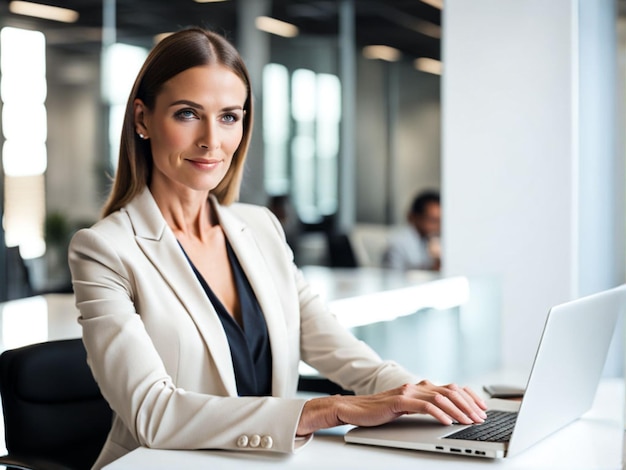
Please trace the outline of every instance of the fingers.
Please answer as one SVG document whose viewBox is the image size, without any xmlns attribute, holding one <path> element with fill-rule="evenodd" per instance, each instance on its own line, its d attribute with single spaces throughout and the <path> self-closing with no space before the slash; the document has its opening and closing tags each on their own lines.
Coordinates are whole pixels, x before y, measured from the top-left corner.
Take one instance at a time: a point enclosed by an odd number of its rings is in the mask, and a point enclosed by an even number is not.
<svg viewBox="0 0 626 470">
<path fill-rule="evenodd" d="M 482 410 L 487 410 L 487 406 L 483 399 L 479 396 L 471 389 L 468 387 L 464 387 L 463 389 L 474 401 Z"/>
<path fill-rule="evenodd" d="M 417 384 L 418 388 L 425 389 L 429 392 L 425 398 L 428 403 L 434 406 L 427 406 L 424 411 L 437 419 L 444 424 L 450 424 L 455 421 L 462 424 L 467 424 L 482 423 L 486 418 L 486 405 L 482 399 L 470 389 L 466 387 L 462 388 L 455 384 L 451 384 L 444 386 L 434 386 L 430 382 L 424 381 Z"/>
<path fill-rule="evenodd" d="M 440 422 L 445 425 L 450 425 L 454 423 L 454 419 L 450 415 L 437 405 L 427 402 L 426 402 L 423 410 L 423 414 L 427 414 L 432 416 Z"/>
<path fill-rule="evenodd" d="M 441 394 L 435 396 L 436 403 L 457 422 L 464 424 L 482 423 L 486 417 L 485 412 L 477 405 L 472 397 L 463 389 L 455 385 L 450 385 L 445 387 Z"/>
</svg>

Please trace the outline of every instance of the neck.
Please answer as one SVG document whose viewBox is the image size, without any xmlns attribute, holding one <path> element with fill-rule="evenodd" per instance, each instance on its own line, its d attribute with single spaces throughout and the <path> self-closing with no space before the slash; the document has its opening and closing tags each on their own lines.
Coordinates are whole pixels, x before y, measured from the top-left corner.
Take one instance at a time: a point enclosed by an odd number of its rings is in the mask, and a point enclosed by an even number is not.
<svg viewBox="0 0 626 470">
<path fill-rule="evenodd" d="M 157 204 L 170 228 L 179 237 L 189 237 L 201 239 L 214 227 L 219 225 L 217 214 L 206 194 L 196 194 L 192 197 L 181 198 L 179 197 L 174 197 L 170 194 L 161 196 L 157 195 L 154 196 Z"/>
</svg>

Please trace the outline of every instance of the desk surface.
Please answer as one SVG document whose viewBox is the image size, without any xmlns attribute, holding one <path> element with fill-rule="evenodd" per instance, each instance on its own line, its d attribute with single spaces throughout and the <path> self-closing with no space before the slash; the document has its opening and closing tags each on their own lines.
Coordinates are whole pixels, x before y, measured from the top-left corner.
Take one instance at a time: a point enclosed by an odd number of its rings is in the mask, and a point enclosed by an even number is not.
<svg viewBox="0 0 626 470">
<path fill-rule="evenodd" d="M 442 275 L 433 271 L 410 270 L 406 271 L 402 270 L 370 267 L 352 268 L 339 268 L 310 265 L 305 265 L 300 268 L 303 274 L 312 287 L 327 301 L 363 295 L 375 292 L 386 291 L 421 284 L 440 279 Z"/>
<path fill-rule="evenodd" d="M 343 443 L 343 434 L 349 427 L 345 426 L 318 433 L 310 444 L 296 454 L 290 455 L 254 452 L 216 451 L 177 451 L 140 448 L 107 466 L 105 470 L 165 470 L 195 468 L 213 468 L 238 470 L 242 468 L 341 469 L 358 468 L 362 470 L 388 468 L 399 469 L 420 468 L 435 469 L 480 468 L 493 467 L 513 469 L 547 468 L 554 469 L 622 469 L 622 453 L 624 389 L 622 380 L 612 379 L 601 382 L 593 408 L 582 418 L 517 456 L 500 460 L 486 460 L 474 457 L 445 455 L 423 452 Z"/>
<path fill-rule="evenodd" d="M 457 307 L 467 302 L 469 295 L 469 280 L 461 276 L 442 278 L 438 273 L 427 271 L 406 271 L 367 267 L 363 268 L 332 268 L 317 266 L 305 266 L 300 269 L 310 286 L 323 299 L 342 324 L 349 328 L 390 320 L 414 314 L 419 310 L 432 308 L 441 310 Z"/>
<path fill-rule="evenodd" d="M 42 296 L 37 296 L 0 303 L 0 351 L 51 340 L 77 338 L 81 336 L 81 328 L 78 322 L 79 312 L 75 306 L 73 294 L 47 294 Z"/>
</svg>

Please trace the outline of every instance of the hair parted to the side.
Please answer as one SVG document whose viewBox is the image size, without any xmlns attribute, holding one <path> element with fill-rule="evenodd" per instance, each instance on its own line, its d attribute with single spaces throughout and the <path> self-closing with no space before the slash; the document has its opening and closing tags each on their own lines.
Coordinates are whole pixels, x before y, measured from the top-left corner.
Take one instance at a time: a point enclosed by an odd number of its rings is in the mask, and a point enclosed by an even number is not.
<svg viewBox="0 0 626 470">
<path fill-rule="evenodd" d="M 241 142 L 233 157 L 231 166 L 221 182 L 212 192 L 222 204 L 229 204 L 238 200 L 245 160 L 251 137 L 253 121 L 253 102 L 249 75 L 246 67 L 239 53 L 229 41 L 219 34 L 199 28 L 186 28 L 167 37 L 157 44 L 148 55 L 135 81 L 127 102 L 121 137 L 118 164 L 111 191 L 102 211 L 104 217 L 118 210 L 130 202 L 149 183 L 153 165 L 150 145 L 150 141 L 141 139 L 135 132 L 134 101 L 138 97 L 150 109 L 154 108 L 156 98 L 165 82 L 184 71 L 197 66 L 217 64 L 227 67 L 241 79 L 247 90 L 247 98 L 244 106 L 243 133 Z"/>
</svg>

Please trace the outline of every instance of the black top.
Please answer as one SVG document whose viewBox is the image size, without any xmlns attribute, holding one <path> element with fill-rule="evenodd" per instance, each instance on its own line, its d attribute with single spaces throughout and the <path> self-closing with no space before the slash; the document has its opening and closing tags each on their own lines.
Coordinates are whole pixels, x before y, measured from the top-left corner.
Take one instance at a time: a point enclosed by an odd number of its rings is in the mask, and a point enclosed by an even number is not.
<svg viewBox="0 0 626 470">
<path fill-rule="evenodd" d="M 226 241 L 228 257 L 233 271 L 241 309 L 241 327 L 229 313 L 188 257 L 187 258 L 201 284 L 218 314 L 224 328 L 229 344 L 232 359 L 238 394 L 240 396 L 271 396 L 272 361 L 269 338 L 263 313 L 245 274 L 230 244 Z"/>
</svg>

